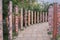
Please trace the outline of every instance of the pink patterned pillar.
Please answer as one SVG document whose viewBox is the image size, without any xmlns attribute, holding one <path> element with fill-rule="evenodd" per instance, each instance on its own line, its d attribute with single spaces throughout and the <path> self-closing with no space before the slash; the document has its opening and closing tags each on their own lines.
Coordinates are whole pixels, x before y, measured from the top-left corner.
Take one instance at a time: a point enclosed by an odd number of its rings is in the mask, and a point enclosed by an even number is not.
<svg viewBox="0 0 60 40">
<path fill-rule="evenodd" d="M 15 16 L 15 26 L 16 30 L 15 30 L 17 34 L 18 32 L 18 6 L 16 4 L 15 11 L 16 15 Z"/>
<path fill-rule="evenodd" d="M 9 24 L 8 29 L 9 32 L 7 33 L 9 33 L 8 38 L 8 40 L 12 40 L 12 1 L 9 1 L 9 8 L 8 6 L 9 10 L 8 15 L 9 20 L 8 18 L 9 23 L 7 24 Z"/>
<path fill-rule="evenodd" d="M 3 40 L 3 29 L 2 18 L 2 0 L 0 0 L 0 40 Z"/>
<path fill-rule="evenodd" d="M 30 24 L 30 10 L 28 10 L 28 27 Z"/>
<path fill-rule="evenodd" d="M 20 17 L 20 26 L 22 30 L 23 28 L 23 8 L 21 8 Z"/>
</svg>

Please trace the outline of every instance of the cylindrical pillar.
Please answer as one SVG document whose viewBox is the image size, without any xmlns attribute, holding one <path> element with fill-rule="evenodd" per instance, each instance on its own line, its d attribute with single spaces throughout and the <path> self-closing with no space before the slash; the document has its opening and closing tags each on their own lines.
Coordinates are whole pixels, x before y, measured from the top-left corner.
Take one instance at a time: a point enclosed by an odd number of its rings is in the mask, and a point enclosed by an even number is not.
<svg viewBox="0 0 60 40">
<path fill-rule="evenodd" d="M 33 24 L 33 11 L 31 11 L 31 24 Z"/>
<path fill-rule="evenodd" d="M 42 22 L 42 12 L 40 12 L 40 22 Z"/>
<path fill-rule="evenodd" d="M 47 22 L 48 18 L 47 20 L 48 16 L 46 11 L 45 16 L 45 22 Z"/>
<path fill-rule="evenodd" d="M 36 24 L 36 11 L 34 11 L 34 24 Z"/>
<path fill-rule="evenodd" d="M 8 10 L 9 10 L 8 15 L 8 22 L 9 20 L 8 26 L 9 24 L 8 29 L 8 40 L 12 40 L 12 1 L 9 1 L 9 5 Z"/>
<path fill-rule="evenodd" d="M 24 19 L 25 27 L 27 27 L 27 10 L 25 10 L 24 14 L 25 12 Z"/>
<path fill-rule="evenodd" d="M 37 12 L 37 23 L 39 23 L 39 12 Z"/>
<path fill-rule="evenodd" d="M 23 8 L 19 9 L 21 10 L 20 15 L 20 26 L 21 28 L 19 29 L 23 29 Z"/>
<path fill-rule="evenodd" d="M 28 10 L 28 27 L 30 24 L 30 10 Z"/>
<path fill-rule="evenodd" d="M 3 40 L 3 14 L 2 11 L 3 13 L 2 6 L 2 0 L 0 0 L 0 40 Z"/>
<path fill-rule="evenodd" d="M 15 30 L 17 34 L 18 32 L 18 6 L 16 4 L 15 10 L 16 14 L 15 12 L 15 26 L 16 30 Z"/>
<path fill-rule="evenodd" d="M 43 13 L 43 23 L 44 21 L 44 11 Z"/>
<path fill-rule="evenodd" d="M 53 6 L 54 10 L 53 19 L 53 40 L 56 40 L 57 34 L 57 4 L 56 2 Z"/>
</svg>

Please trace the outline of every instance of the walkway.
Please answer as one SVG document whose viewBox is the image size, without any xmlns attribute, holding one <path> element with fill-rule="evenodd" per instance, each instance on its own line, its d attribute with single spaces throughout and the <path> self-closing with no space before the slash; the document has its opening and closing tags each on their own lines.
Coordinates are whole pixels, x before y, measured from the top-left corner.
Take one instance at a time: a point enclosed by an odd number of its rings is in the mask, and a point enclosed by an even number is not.
<svg viewBox="0 0 60 40">
<path fill-rule="evenodd" d="M 50 40 L 50 39 L 47 33 L 47 28 L 49 27 L 48 24 L 49 23 L 38 23 L 40 24 L 35 24 L 28 27 L 23 31 L 21 32 L 19 32 L 19 34 L 17 38 L 14 40 Z"/>
</svg>

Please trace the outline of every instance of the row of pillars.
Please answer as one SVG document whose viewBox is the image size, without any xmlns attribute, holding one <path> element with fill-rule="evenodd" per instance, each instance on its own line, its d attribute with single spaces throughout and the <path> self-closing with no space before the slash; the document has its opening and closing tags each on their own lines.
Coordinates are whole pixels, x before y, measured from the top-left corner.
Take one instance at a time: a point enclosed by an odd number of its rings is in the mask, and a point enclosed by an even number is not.
<svg viewBox="0 0 60 40">
<path fill-rule="evenodd" d="M 30 26 L 31 24 L 42 23 L 42 22 L 47 22 L 48 21 L 47 18 L 48 16 L 47 16 L 47 12 L 39 12 L 39 11 L 37 12 L 37 11 L 31 11 L 29 10 L 27 11 L 27 10 L 23 11 L 23 8 L 20 9 L 20 12 L 19 12 L 19 9 L 17 5 L 15 6 L 15 15 L 12 15 L 12 1 L 9 2 L 9 6 L 8 9 L 9 9 L 7 20 L 8 19 L 7 25 L 8 25 L 8 33 L 9 33 L 9 37 L 8 38 L 9 40 L 12 40 L 12 28 L 13 28 L 13 24 L 14 24 L 15 29 L 16 33 L 18 33 L 19 27 L 20 27 L 20 29 L 24 29 L 24 27 Z M 19 13 L 21 13 L 19 14 Z M 14 23 L 12 24 L 12 23 Z M 20 26 L 18 27 L 18 26 Z M 20 25 L 19 25 L 20 24 Z"/>
</svg>

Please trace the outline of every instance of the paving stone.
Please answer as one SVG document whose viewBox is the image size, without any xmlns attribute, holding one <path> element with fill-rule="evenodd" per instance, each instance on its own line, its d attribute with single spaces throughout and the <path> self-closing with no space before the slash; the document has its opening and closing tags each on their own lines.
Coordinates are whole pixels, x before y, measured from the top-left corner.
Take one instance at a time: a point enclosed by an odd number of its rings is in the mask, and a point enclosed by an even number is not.
<svg viewBox="0 0 60 40">
<path fill-rule="evenodd" d="M 49 28 L 48 23 L 38 23 L 40 24 L 35 24 L 30 26 L 27 28 L 22 32 L 20 33 L 19 31 L 19 34 L 17 38 L 14 40 L 50 40 L 50 39 L 47 33 L 47 29 Z"/>
</svg>

